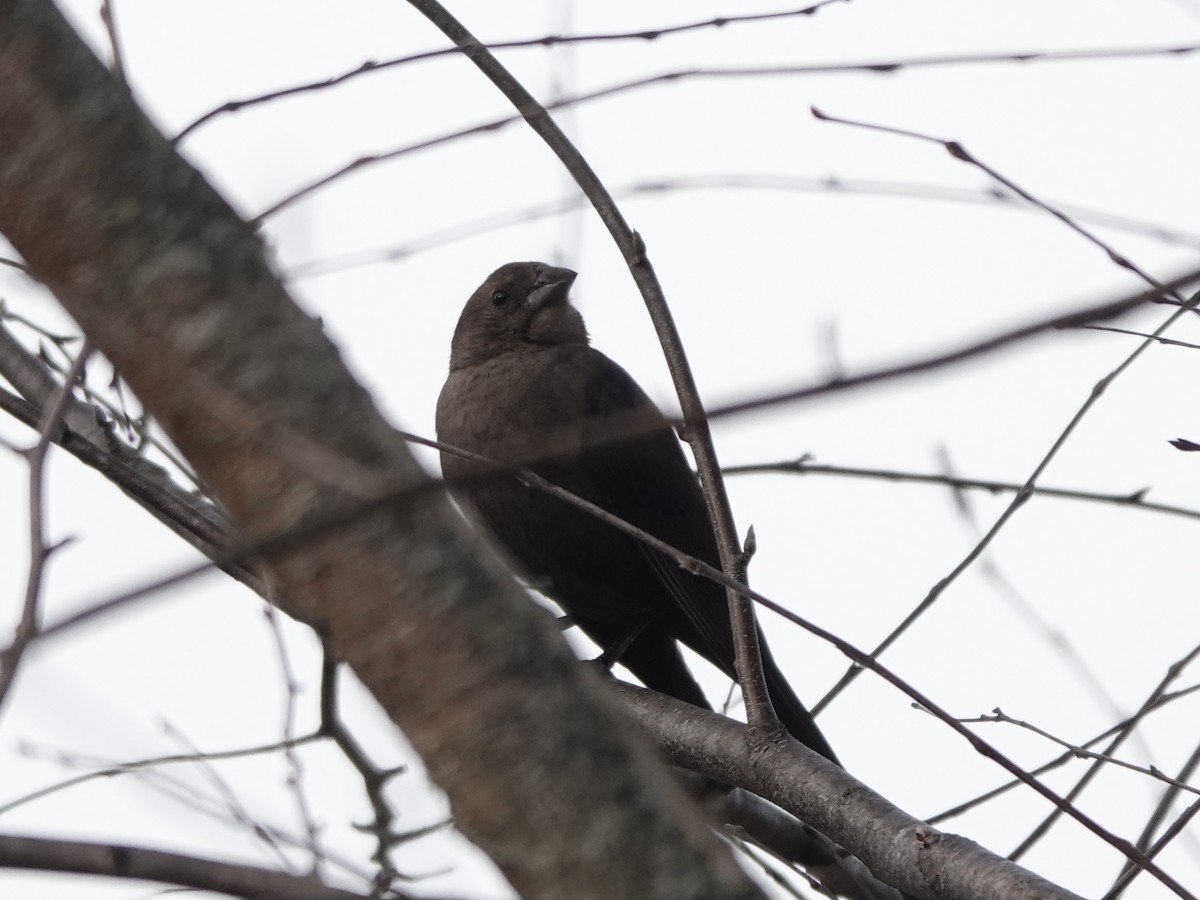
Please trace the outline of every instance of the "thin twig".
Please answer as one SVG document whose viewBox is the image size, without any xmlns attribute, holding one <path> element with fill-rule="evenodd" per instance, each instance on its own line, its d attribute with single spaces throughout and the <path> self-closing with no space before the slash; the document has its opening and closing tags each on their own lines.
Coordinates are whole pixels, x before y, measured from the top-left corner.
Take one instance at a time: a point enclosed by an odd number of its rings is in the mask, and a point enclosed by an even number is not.
<svg viewBox="0 0 1200 900">
<path fill-rule="evenodd" d="M 1157 47 L 1092 49 L 1052 51 L 1016 51 L 982 54 L 952 54 L 857 62 L 765 67 L 716 67 L 673 70 L 618 86 L 609 93 L 696 77 L 762 77 L 855 74 L 894 74 L 906 70 L 932 67 L 1135 59 L 1189 55 L 1200 49 L 1200 45 L 1165 45 Z M 463 51 L 456 47 L 422 52 L 380 62 L 366 61 L 356 68 L 328 78 L 245 98 L 228 101 L 206 112 L 184 128 L 172 141 L 178 143 L 218 116 L 287 97 L 327 89 L 374 72 L 418 62 L 454 55 Z M 658 37 L 694 29 L 743 21 L 806 15 L 836 0 L 826 0 L 802 9 L 741 17 L 731 16 L 662 29 L 617 33 L 568 36 L 553 35 L 484 45 L 489 51 L 625 40 L 653 40 Z M 595 98 L 587 94 L 573 102 Z"/>
<path fill-rule="evenodd" d="M 1154 696 L 1143 705 L 1138 712 L 1079 745 L 1088 749 L 1104 740 L 1134 727 L 1151 713 L 1164 708 L 1173 701 L 1200 691 L 1200 684 L 1168 695 L 1163 691 L 1156 691 Z M 966 813 L 1022 785 L 1020 779 L 1014 779 L 937 814 L 926 817 L 925 821 L 932 825 L 937 824 Z M 1067 752 L 1031 770 L 1033 775 L 1038 776 L 1054 770 L 1076 759 L 1073 753 Z M 1200 652 L 1198 648 L 1192 651 L 1192 656 Z"/>
<path fill-rule="evenodd" d="M 191 808 L 204 810 L 217 817 L 224 816 L 230 821 L 248 830 L 265 847 L 273 852 L 280 866 L 288 866 L 290 862 L 281 845 L 282 830 L 258 821 L 243 804 L 234 789 L 213 764 L 206 754 L 200 752 L 182 731 L 168 721 L 163 720 L 164 731 L 185 746 L 196 756 L 196 766 L 215 791 L 215 797 L 205 797 L 198 789 L 192 792 L 195 800 L 207 800 L 210 805 L 207 809 L 197 802 Z M 295 845 L 304 846 L 304 840 L 286 836 L 284 840 Z M 155 770 L 142 770 L 150 774 L 156 774 Z M 176 797 L 179 802 L 187 802 L 183 797 Z"/>
<path fill-rule="evenodd" d="M 1193 349 L 1200 349 L 1200 344 L 1177 340 L 1134 330 L 1105 326 L 1092 325 L 1086 327 L 1091 330 L 1104 331 L 1128 335 L 1151 340 L 1163 346 L 1175 346 Z"/>
<path fill-rule="evenodd" d="M 1114 264 L 1135 274 L 1151 287 L 1162 288 L 1161 284 L 1147 272 L 1060 210 L 1041 200 L 989 165 L 974 156 L 958 141 L 944 139 L 925 133 L 867 122 L 829 116 L 812 106 L 812 115 L 819 120 L 910 138 L 925 142 L 940 144 L 952 157 L 975 167 L 1006 188 L 1058 220 L 1104 252 Z M 1183 298 L 1169 291 L 1164 291 L 1164 296 L 1172 296 L 1181 303 Z"/>
<path fill-rule="evenodd" d="M 87 361 L 91 354 L 91 344 L 85 341 L 57 394 L 46 410 L 39 425 L 39 435 L 36 444 L 26 454 L 29 467 L 29 560 L 22 611 L 12 642 L 0 655 L 0 709 L 10 689 L 25 651 L 38 632 L 40 623 L 39 606 L 45 565 L 54 548 L 46 543 L 44 516 L 44 485 L 45 463 L 49 448 L 59 435 L 63 418 L 68 408 L 76 381 L 81 379 Z"/>
<path fill-rule="evenodd" d="M 721 190 L 758 190 L 880 196 L 954 203 L 998 206 L 1013 211 L 1029 212 L 1037 209 L 1014 195 L 994 187 L 977 190 L 940 185 L 864 179 L 850 179 L 835 175 L 816 177 L 745 173 L 721 173 L 638 181 L 612 189 L 614 197 L 623 199 L 690 191 Z M 424 234 L 402 244 L 297 263 L 285 271 L 284 280 L 318 277 L 369 265 L 400 261 L 423 252 L 508 227 L 575 211 L 587 203 L 586 198 L 576 193 L 561 198 L 481 218 Z M 1120 216 L 1105 211 L 1056 202 L 1052 204 L 1078 221 L 1139 235 L 1170 244 L 1200 249 L 1200 235 L 1174 230 L 1149 221 Z"/>
<path fill-rule="evenodd" d="M 167 755 L 120 763 L 66 779 L 17 797 L 0 805 L 0 816 L 27 804 L 59 792 L 96 779 L 109 778 L 135 772 L 141 769 L 174 764 L 197 762 L 201 757 L 210 760 L 233 759 L 278 752 L 290 746 L 298 747 L 322 739 L 323 735 L 318 732 L 296 738 L 288 744 L 280 742 L 235 750 Z"/>
<path fill-rule="evenodd" d="M 637 40 L 651 42 L 660 38 L 707 28 L 812 15 L 822 8 L 836 2 L 849 2 L 849 0 L 819 0 L 812 4 L 796 9 L 753 14 L 724 16 L 673 26 L 633 31 L 571 35 L 549 34 L 534 38 L 490 43 L 486 45 L 489 50 L 500 50 L 530 48 L 549 48 L 566 45 Z M 462 52 L 458 46 L 421 52 L 379 62 L 367 60 L 354 69 L 326 79 L 227 102 L 207 112 L 184 128 L 172 141 L 178 143 L 200 127 L 218 116 L 290 96 L 328 89 L 369 74 L 414 63 L 457 55 Z"/>
<path fill-rule="evenodd" d="M 991 553 L 979 562 L 980 573 L 994 584 L 999 593 L 1012 605 L 1053 653 L 1074 673 L 1084 688 L 1096 698 L 1100 706 L 1118 719 L 1126 716 L 1127 712 L 1109 690 L 1092 666 L 1062 629 L 1048 621 L 1007 576 Z M 976 511 L 965 491 L 951 489 L 961 519 L 971 531 L 976 541 L 984 534 Z M 947 475 L 953 476 L 953 464 L 948 449 L 943 446 L 939 450 L 939 459 Z M 1135 738 L 1147 759 L 1152 759 L 1154 754 L 1150 744 L 1138 733 Z"/>
<path fill-rule="evenodd" d="M 320 734 L 333 741 L 362 780 L 365 792 L 374 814 L 374 821 L 364 829 L 375 837 L 376 844 L 372 859 L 378 868 L 372 881 L 371 897 L 379 897 L 390 891 L 395 881 L 404 877 L 391 859 L 390 851 L 398 841 L 394 828 L 395 814 L 386 796 L 385 789 L 392 778 L 406 771 L 405 767 L 384 770 L 376 766 L 341 718 L 338 691 L 339 663 L 324 643 L 320 699 L 321 721 Z"/>
<path fill-rule="evenodd" d="M 1200 798 L 1187 807 L 1165 831 L 1162 835 L 1146 852 L 1147 856 L 1153 859 L 1176 838 L 1200 811 Z M 1126 867 L 1109 891 L 1101 900 L 1114 900 L 1124 892 L 1142 870 L 1136 867 Z"/>
<path fill-rule="evenodd" d="M 1167 785 L 1176 792 L 1182 791 L 1200 795 L 1200 787 L 1194 786 L 1181 779 L 1170 776 L 1153 766 L 1144 766 L 1123 760 L 1109 753 L 1094 751 L 1061 738 L 1030 722 L 1013 718 L 996 707 L 990 715 L 977 717 L 974 721 L 985 723 L 999 723 L 1013 725 L 1037 735 L 1066 749 L 1075 758 L 1101 761 L 1150 777 Z"/>
<path fill-rule="evenodd" d="M 1171 807 L 1179 797 L 1180 789 L 1172 785 L 1166 789 L 1146 823 L 1137 841 L 1137 845 L 1150 855 L 1152 850 L 1160 843 L 1154 840 L 1155 834 L 1169 813 Z M 1188 782 L 1200 767 L 1200 746 L 1196 746 L 1175 777 L 1177 781 Z M 1131 879 L 1130 871 L 1137 872 L 1133 867 L 1126 866 L 1110 891 L 1110 895 L 1121 892 Z"/>
<path fill-rule="evenodd" d="M 1171 666 L 1164 677 L 1135 714 L 1113 738 L 1102 752 L 1103 756 L 1112 756 L 1157 702 L 1168 686 L 1184 669 L 1200 656 L 1200 645 Z M 1052 811 L 1009 856 L 1015 860 L 1024 854 L 1044 836 L 1058 819 L 1057 815 Z M 1090 765 L 1084 774 L 1067 793 L 1066 798 L 1073 802 L 1099 773 L 1104 765 L 1104 760 L 1098 760 Z"/>
<path fill-rule="evenodd" d="M 298 815 L 308 842 L 308 847 L 312 860 L 310 874 L 317 879 L 321 879 L 324 854 L 320 841 L 320 830 L 315 821 L 304 784 L 304 770 L 294 740 L 297 699 L 300 692 L 280 622 L 275 607 L 274 585 L 269 577 L 263 577 L 269 596 L 263 607 L 263 612 L 273 637 L 284 683 L 285 699 L 281 742 L 288 767 L 287 786 L 294 796 Z"/>
<path fill-rule="evenodd" d="M 832 465 L 813 463 L 807 456 L 796 460 L 727 466 L 722 469 L 726 476 L 773 473 L 843 477 L 899 483 L 913 483 L 943 486 L 957 490 L 981 490 L 990 493 L 1017 493 L 1024 487 L 1018 483 L 896 470 Z M 1193 519 L 1200 519 L 1200 510 L 1146 500 L 1147 487 L 1128 493 L 1111 493 L 1039 486 L 1035 486 L 1031 492 L 1035 496 L 1108 504 Z"/>
<path fill-rule="evenodd" d="M 1056 316 L 1003 332 L 944 354 L 925 357 L 906 363 L 872 370 L 861 374 L 834 378 L 807 386 L 759 395 L 753 398 L 709 407 L 708 414 L 710 419 L 746 413 L 779 405 L 822 397 L 872 384 L 924 373 L 971 358 L 990 353 L 1048 331 L 1079 328 L 1084 325 L 1120 317 L 1166 293 L 1192 284 L 1200 279 L 1200 267 L 1164 282 L 1162 289 L 1152 289 L 1076 312 Z"/>
</svg>

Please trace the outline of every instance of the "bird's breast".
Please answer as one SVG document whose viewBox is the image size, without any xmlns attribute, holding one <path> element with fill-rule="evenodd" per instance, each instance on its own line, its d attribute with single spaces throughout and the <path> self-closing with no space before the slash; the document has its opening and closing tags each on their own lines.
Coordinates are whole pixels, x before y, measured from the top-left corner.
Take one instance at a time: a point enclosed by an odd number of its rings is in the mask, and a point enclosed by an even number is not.
<svg viewBox="0 0 1200 900">
<path fill-rule="evenodd" d="M 501 462 L 527 461 L 550 455 L 571 455 L 578 452 L 581 445 L 586 411 L 584 386 L 576 379 L 563 378 L 550 354 L 527 353 L 511 357 L 506 356 L 452 372 L 439 397 L 437 413 L 438 440 Z"/>
</svg>

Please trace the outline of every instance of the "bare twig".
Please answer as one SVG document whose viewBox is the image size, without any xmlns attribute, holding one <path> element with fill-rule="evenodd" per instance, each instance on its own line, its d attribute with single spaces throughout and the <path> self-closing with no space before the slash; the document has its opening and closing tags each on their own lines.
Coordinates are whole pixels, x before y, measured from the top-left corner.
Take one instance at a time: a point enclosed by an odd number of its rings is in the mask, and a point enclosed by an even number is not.
<svg viewBox="0 0 1200 900">
<path fill-rule="evenodd" d="M 372 898 L 382 896 L 389 891 L 396 880 L 404 877 L 395 866 L 389 851 L 401 840 L 394 830 L 395 814 L 386 796 L 385 789 L 392 778 L 407 771 L 404 767 L 385 770 L 377 767 L 345 724 L 341 717 L 338 696 L 338 662 L 326 646 L 324 650 L 320 699 L 321 715 L 320 735 L 332 740 L 361 778 L 366 795 L 374 814 L 374 821 L 366 829 L 376 838 L 376 846 L 372 858 L 377 867 L 371 894 Z"/>
<path fill-rule="evenodd" d="M 1200 646 L 1198 646 L 1168 668 L 1167 672 L 1136 713 L 1116 734 L 1100 753 L 1105 757 L 1112 756 L 1165 693 L 1167 686 L 1177 678 L 1182 671 L 1200 656 Z M 1058 819 L 1057 815 L 1052 811 L 1009 856 L 1014 859 L 1018 858 L 1030 849 L 1052 826 Z M 1097 760 L 1092 764 L 1066 795 L 1068 800 L 1074 800 L 1099 773 L 1104 764 L 1104 760 Z"/>
<path fill-rule="evenodd" d="M 836 2 L 849 2 L 849 0 L 820 0 L 797 9 L 754 14 L 723 16 L 675 26 L 626 32 L 600 33 L 577 35 L 550 34 L 528 39 L 487 43 L 488 50 L 532 48 L 631 40 L 654 41 L 662 37 L 715 27 L 812 15 L 821 8 Z M 328 89 L 368 74 L 414 63 L 457 55 L 462 52 L 458 46 L 417 53 L 379 62 L 368 60 L 356 68 L 322 80 L 227 102 L 207 112 L 184 128 L 173 140 L 178 143 L 200 127 L 218 116 L 290 96 Z"/>
<path fill-rule="evenodd" d="M 34 321 L 12 310 L 4 299 L 0 297 L 0 322 L 9 321 L 18 323 L 36 333 L 41 335 L 65 352 L 71 344 L 79 342 L 83 339 L 79 336 L 54 332 Z"/>
<path fill-rule="evenodd" d="M 610 89 L 608 93 L 697 77 L 754 77 L 847 74 L 894 74 L 905 70 L 934 67 L 1134 59 L 1188 55 L 1200 49 L 1199 45 L 1165 45 L 1156 47 L 1143 47 L 1048 51 L 1015 51 L 985 54 L 951 54 L 883 60 L 789 66 L 696 68 L 673 70 Z M 351 80 L 382 70 L 456 54 L 462 51 L 456 47 L 423 52 L 380 62 L 366 61 L 354 69 L 317 81 L 227 102 L 205 113 L 184 128 L 172 141 L 178 143 L 218 116 L 287 97 L 331 88 Z M 629 32 L 567 36 L 554 35 L 482 45 L 491 50 L 501 50 L 626 40 L 653 40 L 666 35 L 738 22 L 806 15 L 837 0 L 825 0 L 804 8 L 773 13 L 723 17 L 667 28 Z M 572 102 L 594 98 L 589 95 Z"/>
<path fill-rule="evenodd" d="M 301 746 L 322 739 L 320 732 L 295 738 L 290 744 L 277 743 L 233 750 L 198 753 L 175 754 L 119 763 L 69 778 L 14 798 L 0 805 L 0 816 L 27 804 L 70 788 L 96 779 L 109 778 L 135 772 L 142 769 L 174 764 L 197 762 L 201 757 L 211 760 L 233 759 L 278 752 L 289 746 Z"/>
<path fill-rule="evenodd" d="M 1075 675 L 1085 690 L 1091 693 L 1101 707 L 1118 719 L 1126 717 L 1127 713 L 1085 657 L 1078 650 L 1067 633 L 1047 619 L 1002 570 L 994 555 L 988 554 L 979 563 L 980 572 L 1011 605 L 1047 646 Z M 976 511 L 965 491 L 954 488 L 952 492 L 961 519 L 971 531 L 976 541 L 984 535 Z M 945 446 L 939 448 L 938 457 L 947 475 L 953 476 L 953 463 Z M 1154 753 L 1148 742 L 1138 733 L 1134 738 L 1147 758 L 1152 760 Z"/>
<path fill-rule="evenodd" d="M 39 438 L 27 454 L 29 469 L 29 561 L 22 612 L 11 644 L 0 655 L 0 709 L 13 683 L 17 670 L 26 649 L 37 633 L 40 625 L 39 602 L 45 564 L 54 547 L 46 543 L 44 519 L 44 485 L 45 461 L 50 447 L 57 436 L 69 404 L 76 381 L 81 378 L 92 347 L 85 341 L 63 383 L 39 423 Z"/>
<path fill-rule="evenodd" d="M 1152 289 L 1072 313 L 1058 315 L 1003 332 L 953 351 L 863 373 L 828 380 L 811 385 L 758 396 L 753 398 L 711 407 L 708 411 L 710 420 L 833 394 L 867 385 L 923 373 L 971 358 L 990 353 L 1048 331 L 1076 328 L 1099 321 L 1105 321 L 1122 316 L 1166 293 L 1192 284 L 1200 279 L 1200 268 L 1163 282 L 1162 289 Z M 1157 330 L 1156 334 L 1175 321 L 1174 317 Z"/>
<path fill-rule="evenodd" d="M 1147 856 L 1153 859 L 1175 839 L 1200 811 L 1200 798 L 1189 805 L 1164 832 L 1160 838 L 1146 850 Z M 1112 887 L 1102 900 L 1114 900 L 1121 895 L 1141 870 L 1136 867 L 1125 867 Z"/>
<path fill-rule="evenodd" d="M 727 466 L 722 469 L 726 476 L 775 473 L 840 477 L 901 483 L 913 483 L 943 486 L 956 490 L 981 490 L 992 494 L 1019 492 L 1024 485 L 1013 482 L 968 478 L 951 475 L 912 472 L 898 470 L 818 464 L 806 456 L 795 460 Z M 1110 493 L 1041 486 L 1035 486 L 1031 492 L 1035 496 L 1108 504 L 1193 519 L 1200 519 L 1200 510 L 1145 500 L 1148 487 L 1128 493 Z"/>
<path fill-rule="evenodd" d="M 1164 708 L 1173 701 L 1200 691 L 1200 685 L 1168 694 L 1162 683 L 1143 705 L 1138 712 L 1079 745 L 1085 748 L 1090 748 L 1104 740 L 1132 729 L 1151 713 Z M 1020 779 L 1014 779 L 976 797 L 927 818 L 929 824 L 936 824 L 961 815 L 1021 785 Z M 1031 770 L 1033 774 L 1038 776 L 1059 768 L 1077 758 L 1073 753 L 1067 752 Z M 1173 671 L 1177 676 L 1181 664 L 1177 663 L 1169 669 L 1168 684 Z M 1200 650 L 1196 648 L 1189 654 L 1188 659 L 1194 658 Z"/>
<path fill-rule="evenodd" d="M 271 595 L 262 609 L 273 637 L 284 682 L 285 698 L 281 743 L 288 768 L 287 784 L 295 799 L 298 816 L 308 841 L 308 847 L 312 860 L 310 874 L 320 880 L 324 854 L 320 842 L 320 831 L 315 821 L 304 784 L 304 771 L 295 741 L 295 724 L 297 699 L 300 692 L 280 622 L 275 607 L 274 586 L 268 576 L 263 581 Z"/>
<path fill-rule="evenodd" d="M 1155 834 L 1166 818 L 1172 805 L 1178 800 L 1181 789 L 1173 785 L 1165 790 L 1138 838 L 1137 845 L 1153 858 L 1152 850 L 1165 845 L 1162 840 L 1155 841 Z M 1200 745 L 1193 750 L 1175 777 L 1176 781 L 1185 782 L 1192 778 L 1200 766 Z M 1114 896 L 1122 891 L 1136 874 L 1136 868 L 1126 865 L 1107 896 Z M 1161 836 L 1166 839 L 1170 828 Z M 1178 819 L 1171 827 L 1179 826 Z"/>
<path fill-rule="evenodd" d="M 806 192 L 910 198 L 940 202 L 988 205 L 1026 213 L 1038 208 L 997 187 L 975 190 L 941 185 L 865 179 L 850 179 L 834 175 L 818 177 L 744 173 L 722 173 L 638 181 L 612 189 L 616 199 L 690 191 L 719 190 L 754 190 Z M 511 226 L 571 212 L 586 204 L 586 199 L 577 193 L 565 197 L 474 220 L 437 231 L 429 231 L 406 243 L 295 264 L 286 271 L 286 280 L 316 277 L 374 264 L 400 261 L 419 253 Z M 1054 206 L 1078 221 L 1200 250 L 1200 235 L 1170 229 L 1157 223 L 1118 215 L 1101 210 L 1054 202 Z"/>
<path fill-rule="evenodd" d="M 1152 340 L 1163 346 L 1176 346 L 1191 349 L 1200 349 L 1200 344 L 1172 339 L 1139 331 L 1108 326 L 1091 325 L 1086 327 L 1091 330 L 1112 332 Z"/>
<path fill-rule="evenodd" d="M 974 721 L 982 723 L 999 723 L 1013 725 L 1037 735 L 1068 750 L 1074 758 L 1096 760 L 1148 776 L 1162 782 L 1172 788 L 1176 792 L 1182 791 L 1200 795 L 1200 787 L 1193 786 L 1181 779 L 1170 776 L 1153 766 L 1143 766 L 1123 760 L 1109 753 L 1094 751 L 1061 738 L 1030 722 L 1013 718 L 997 708 L 991 714 L 978 717 Z"/>
<path fill-rule="evenodd" d="M 921 141 L 939 144 L 954 158 L 976 167 L 1007 189 L 1046 212 L 1104 252 L 1114 264 L 1135 274 L 1151 287 L 1163 287 L 1158 281 L 1126 257 L 1061 211 L 1041 200 L 992 167 L 975 157 L 958 141 L 942 139 L 928 134 L 866 122 L 829 116 L 812 106 L 811 113 L 819 120 L 901 136 L 913 138 Z M 1170 291 L 1164 291 L 1164 295 L 1169 295 L 1182 302 L 1182 298 Z"/>
<path fill-rule="evenodd" d="M 265 847 L 273 853 L 281 866 L 287 866 L 289 861 L 281 845 L 282 831 L 256 819 L 244 805 L 232 787 L 206 754 L 202 753 L 182 732 L 168 721 L 163 721 L 164 731 L 185 746 L 196 758 L 196 767 L 213 789 L 215 796 L 206 797 L 198 790 L 188 791 L 197 802 L 190 802 L 181 795 L 175 798 L 195 809 L 201 809 L 212 815 L 225 818 L 248 831 Z M 305 840 L 285 836 L 286 843 L 304 846 Z M 207 807 L 198 802 L 200 798 L 209 801 Z M 142 770 L 153 775 L 155 770 Z M 177 783 L 176 788 L 182 788 L 182 783 Z"/>
</svg>

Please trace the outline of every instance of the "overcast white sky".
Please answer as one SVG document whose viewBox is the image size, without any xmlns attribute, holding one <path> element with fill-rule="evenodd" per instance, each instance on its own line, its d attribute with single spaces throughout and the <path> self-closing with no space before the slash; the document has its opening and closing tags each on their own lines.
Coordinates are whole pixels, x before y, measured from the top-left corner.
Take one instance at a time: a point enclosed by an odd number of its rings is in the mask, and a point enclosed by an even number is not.
<svg viewBox="0 0 1200 900">
<path fill-rule="evenodd" d="M 1171 56 L 916 67 L 897 72 L 687 77 L 567 108 L 556 115 L 644 237 L 710 405 L 946 350 L 1014 325 L 1135 291 L 1141 283 L 1086 239 L 1043 211 L 985 202 L 995 182 L 934 143 L 814 120 L 808 109 L 953 140 L 1024 189 L 1064 211 L 1160 280 L 1200 262 L 1199 53 Z M 570 179 L 529 129 L 516 125 L 360 169 L 265 220 L 265 235 L 297 301 L 322 318 L 350 364 L 398 426 L 429 435 L 454 321 L 471 289 L 501 262 L 545 258 L 579 270 L 574 294 L 598 346 L 631 371 L 664 406 L 674 401 L 663 357 L 631 279 L 594 213 L 552 215 L 447 242 L 449 230 L 572 196 Z M 1081 502 L 1034 498 L 1003 530 L 987 556 L 1020 598 L 1006 592 L 976 563 L 883 661 L 958 716 L 1002 710 L 1073 742 L 1086 740 L 1138 707 L 1172 663 L 1200 641 L 1194 519 Z M 278 657 L 256 598 L 212 575 L 153 603 L 39 648 L 0 716 L 0 803 L 77 771 L 21 752 L 26 744 L 119 760 L 277 740 L 284 711 Z M 813 456 L 822 463 L 936 473 L 944 449 L 959 475 L 1023 482 L 1100 380 L 1135 348 L 1137 339 L 1108 332 L 1060 331 L 988 358 L 884 386 L 717 422 L 718 451 L 726 465 Z M 853 0 L 801 16 L 658 38 L 505 51 L 500 58 L 543 102 L 677 69 L 899 61 L 930 56 L 1200 45 L 1200 1 L 983 3 Z M 977 541 L 943 488 L 841 478 L 774 475 L 730 479 L 739 527 L 755 526 L 760 549 L 750 572 L 758 589 L 865 650 L 876 645 Z M 405 2 L 117 2 L 117 18 L 134 95 L 170 136 L 216 105 L 446 44 Z M 452 56 L 374 73 L 339 86 L 214 118 L 180 146 L 242 213 L 251 217 L 343 165 L 510 114 L 504 99 L 466 60 Z M 1200 509 L 1200 459 L 1166 443 L 1179 436 L 1200 440 L 1195 349 L 1155 346 L 1117 379 L 1049 464 L 1042 484 L 1116 493 L 1151 487 L 1149 499 Z M 1004 773 L 897 692 L 869 676 L 859 679 L 820 719 L 850 771 L 912 813 L 926 817 L 1006 780 Z M 44 596 L 48 620 L 189 564 L 191 553 L 102 480 L 61 454 L 51 463 L 50 533 L 77 540 L 54 557 Z M 277 864 L 246 830 L 209 818 L 128 776 L 73 789 L 0 815 L 0 830 L 124 841 Z M 484 41 L 639 30 L 790 6 L 701 2 L 495 3 L 473 0 L 449 6 Z M 331 751 L 307 751 L 305 778 L 330 846 L 365 867 L 370 843 L 348 827 L 368 815 L 355 781 Z M 1072 823 L 1061 823 L 1022 862 L 1076 892 L 1100 896 L 1120 868 L 1116 853 Z M 442 872 L 412 888 L 492 898 L 505 893 L 486 865 L 441 834 L 399 851 L 406 872 Z M 0 541 L 13 549 L 0 572 L 0 623 L 17 621 L 26 557 L 25 463 L 0 455 Z M 847 661 L 819 641 L 768 616 L 771 646 L 802 697 L 814 702 L 840 677 Z M 220 767 L 249 814 L 298 834 L 285 766 L 276 758 Z M 1084 811 L 1134 839 L 1160 792 L 1146 776 L 1111 770 L 1082 798 Z M 1156 716 L 1121 756 L 1174 773 L 1200 741 L 1195 698 Z M 1025 791 L 942 825 L 1009 853 L 1049 809 Z M 148 887 L 0 873 L 0 892 L 15 897 L 141 898 Z M 72 328 L 48 296 L 0 268 L 0 296 L 18 313 L 56 330 Z M 395 783 L 402 829 L 437 822 L 445 808 L 416 772 Z M 301 628 L 285 628 L 303 686 L 301 727 L 312 723 L 317 682 L 313 642 Z M 1047 740 L 991 724 L 980 732 L 1030 768 L 1057 754 Z M 385 764 L 411 757 L 368 704 L 356 703 L 356 719 Z M 1200 893 L 1200 844 L 1184 836 L 1160 860 L 1174 876 Z M 107 58 L 94 0 L 59 4 Z M 1176 241 L 1097 223 L 1087 210 L 1171 230 Z M 979 526 L 989 528 L 1011 497 L 971 494 Z M 682 178 L 723 185 L 624 195 L 631 185 Z M 1169 315 L 1157 306 L 1117 324 L 1151 330 Z M 434 237 L 437 245 L 386 263 L 367 259 Z M 211 799 L 217 788 L 195 769 L 171 773 Z M 1166 890 L 1143 875 L 1127 897 L 1166 897 Z M 1046 780 L 1065 791 L 1083 769 L 1079 762 Z M 28 431 L 0 421 L 0 437 L 24 446 Z M 1194 315 L 1169 336 L 1200 343 Z M 1087 665 L 1103 691 L 1080 675 L 1062 641 Z"/>
</svg>

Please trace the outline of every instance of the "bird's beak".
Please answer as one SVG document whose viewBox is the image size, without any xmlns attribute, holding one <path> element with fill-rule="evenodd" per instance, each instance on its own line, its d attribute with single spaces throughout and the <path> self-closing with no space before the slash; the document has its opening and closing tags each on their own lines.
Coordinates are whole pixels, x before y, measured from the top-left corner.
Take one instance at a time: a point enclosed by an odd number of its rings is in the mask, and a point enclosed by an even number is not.
<svg viewBox="0 0 1200 900">
<path fill-rule="evenodd" d="M 527 303 L 532 306 L 541 306 L 565 301 L 570 288 L 577 275 L 574 271 L 564 268 L 546 266 L 541 269 L 533 287 L 527 298 Z"/>
</svg>

